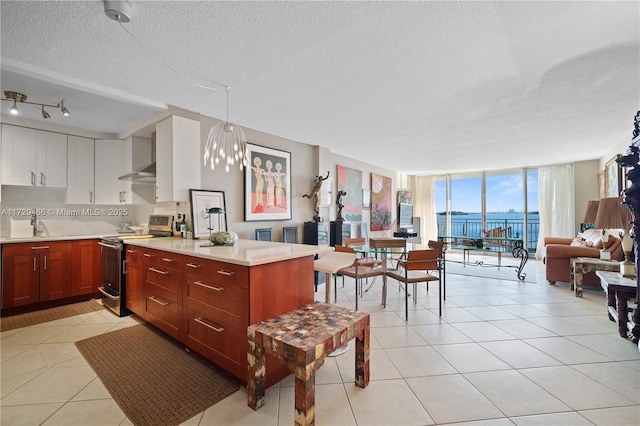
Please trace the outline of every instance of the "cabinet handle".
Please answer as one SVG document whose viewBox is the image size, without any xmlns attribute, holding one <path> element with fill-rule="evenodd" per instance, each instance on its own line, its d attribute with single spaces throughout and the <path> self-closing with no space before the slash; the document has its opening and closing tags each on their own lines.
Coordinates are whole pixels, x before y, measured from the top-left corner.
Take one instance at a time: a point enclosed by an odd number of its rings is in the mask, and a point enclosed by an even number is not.
<svg viewBox="0 0 640 426">
<path fill-rule="evenodd" d="M 40 173 L 41 177 L 40 182 L 41 186 L 46 186 L 46 175 L 42 172 Z"/>
<path fill-rule="evenodd" d="M 127 263 L 126 259 L 123 259 L 122 262 L 123 267 L 123 271 L 122 273 L 126 275 L 127 273 Z"/>
<path fill-rule="evenodd" d="M 127 253 L 136 253 L 136 250 L 128 249 L 127 248 Z"/>
<path fill-rule="evenodd" d="M 220 287 L 216 287 L 208 285 L 200 281 L 194 281 L 194 284 L 198 286 L 199 286 L 216 291 L 224 291 L 224 288 Z"/>
<path fill-rule="evenodd" d="M 45 254 L 44 259 L 44 269 L 46 272 L 47 268 L 47 257 Z"/>
<path fill-rule="evenodd" d="M 89 191 L 90 196 L 89 198 L 89 202 L 92 203 L 93 203 L 93 191 Z"/>
<path fill-rule="evenodd" d="M 163 261 L 171 263 L 171 262 L 175 262 L 176 261 L 175 259 L 167 258 L 162 258 Z"/>
<path fill-rule="evenodd" d="M 33 261 L 33 271 L 36 271 L 37 269 L 36 270 L 37 266 L 36 259 L 34 256 Z"/>
<path fill-rule="evenodd" d="M 36 184 L 36 176 L 34 172 L 32 170 L 31 175 L 31 182 L 32 186 L 35 186 Z"/>
<path fill-rule="evenodd" d="M 158 197 L 158 188 L 159 187 L 155 186 L 154 195 L 154 196 L 157 201 Z"/>
<path fill-rule="evenodd" d="M 149 296 L 149 298 L 150 300 L 163 306 L 168 306 L 169 304 L 170 303 L 164 302 L 155 298 L 155 296 Z"/>
<path fill-rule="evenodd" d="M 146 257 L 151 258 L 152 256 L 152 255 L 148 253 L 146 253 L 142 254 Z"/>
<path fill-rule="evenodd" d="M 199 268 L 203 266 L 196 264 L 188 263 L 185 265 L 193 268 Z"/>
<path fill-rule="evenodd" d="M 162 271 L 152 267 L 149 267 L 148 270 L 164 275 L 168 275 L 170 273 L 167 271 Z"/>
<path fill-rule="evenodd" d="M 218 270 L 217 273 L 220 274 L 228 276 L 232 276 L 236 273 L 234 272 L 230 272 L 222 270 Z"/>
<path fill-rule="evenodd" d="M 49 249 L 49 246 L 33 246 L 32 245 L 31 250 L 40 250 Z"/>
<path fill-rule="evenodd" d="M 215 331 L 220 333 L 224 331 L 224 328 L 222 327 L 215 327 L 207 323 L 201 318 L 195 318 L 194 321 L 211 329 Z"/>
</svg>

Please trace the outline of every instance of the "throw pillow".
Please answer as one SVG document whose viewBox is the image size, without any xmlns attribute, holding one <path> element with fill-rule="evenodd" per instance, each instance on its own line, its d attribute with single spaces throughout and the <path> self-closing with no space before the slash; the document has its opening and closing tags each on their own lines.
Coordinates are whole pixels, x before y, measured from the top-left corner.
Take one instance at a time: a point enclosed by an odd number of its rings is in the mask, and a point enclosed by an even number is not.
<svg viewBox="0 0 640 426">
<path fill-rule="evenodd" d="M 585 241 L 579 234 L 579 236 L 573 239 L 570 245 L 570 246 L 579 247 L 591 247 L 593 246 L 593 242 L 589 241 Z"/>
</svg>

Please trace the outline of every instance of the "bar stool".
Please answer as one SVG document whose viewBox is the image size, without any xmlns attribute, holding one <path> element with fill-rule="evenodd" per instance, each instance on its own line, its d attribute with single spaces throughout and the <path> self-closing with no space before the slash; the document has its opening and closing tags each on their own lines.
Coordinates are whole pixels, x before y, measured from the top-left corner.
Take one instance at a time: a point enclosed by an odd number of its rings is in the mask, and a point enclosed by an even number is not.
<svg viewBox="0 0 640 426">
<path fill-rule="evenodd" d="M 326 274 L 325 295 L 325 303 L 331 303 L 331 276 L 334 275 L 342 268 L 350 266 L 355 262 L 356 257 L 356 253 L 350 253 L 330 251 L 323 253 L 321 258 L 314 260 L 314 270 L 318 272 L 323 272 Z"/>
</svg>

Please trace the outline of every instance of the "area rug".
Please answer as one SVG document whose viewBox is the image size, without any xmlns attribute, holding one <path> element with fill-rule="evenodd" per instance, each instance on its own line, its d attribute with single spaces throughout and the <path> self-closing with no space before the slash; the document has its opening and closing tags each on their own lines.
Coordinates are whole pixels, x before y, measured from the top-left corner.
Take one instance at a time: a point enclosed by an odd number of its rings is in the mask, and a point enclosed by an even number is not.
<svg viewBox="0 0 640 426">
<path fill-rule="evenodd" d="M 239 384 L 227 377 L 213 366 L 187 351 L 175 342 L 164 336 L 150 326 L 140 324 L 75 342 L 77 347 L 130 421 L 139 426 L 152 425 L 179 425 L 218 402 L 239 389 Z"/>
<path fill-rule="evenodd" d="M 105 307 L 95 299 L 90 300 L 38 311 L 0 318 L 0 331 L 6 331 L 51 321 L 102 310 Z"/>
<path fill-rule="evenodd" d="M 529 259 L 522 272 L 526 275 L 524 280 L 519 280 L 517 273 L 517 265 L 519 265 L 519 259 L 510 259 L 503 256 L 500 269 L 497 266 L 497 257 L 489 256 L 471 256 L 470 260 L 463 266 L 462 255 L 448 254 L 446 267 L 447 269 L 447 274 L 455 274 L 503 280 L 527 282 L 530 283 L 536 283 L 536 277 L 535 266 L 537 262 L 533 259 Z"/>
</svg>

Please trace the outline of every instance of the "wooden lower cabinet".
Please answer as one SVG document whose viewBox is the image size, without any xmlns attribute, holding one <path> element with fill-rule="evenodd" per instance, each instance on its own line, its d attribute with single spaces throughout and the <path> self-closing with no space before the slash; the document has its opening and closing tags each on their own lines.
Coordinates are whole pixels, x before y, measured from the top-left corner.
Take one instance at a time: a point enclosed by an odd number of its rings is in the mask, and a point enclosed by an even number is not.
<svg viewBox="0 0 640 426">
<path fill-rule="evenodd" d="M 127 264 L 126 293 L 127 307 L 153 325 L 234 376 L 239 382 L 247 383 L 247 327 L 252 324 L 313 302 L 313 256 L 250 267 L 147 248 L 133 245 L 126 247 Z M 267 359 L 267 387 L 277 382 L 291 373 L 283 362 L 269 355 Z"/>
<path fill-rule="evenodd" d="M 72 282 L 71 278 L 72 262 L 72 246 L 70 242 L 45 242 L 37 244 L 26 243 L 10 244 L 3 246 L 2 273 L 2 305 L 3 309 L 66 298 L 72 296 Z"/>
<path fill-rule="evenodd" d="M 96 238 L 91 240 L 81 240 L 72 242 L 72 295 L 75 296 L 86 294 L 97 293 L 102 281 L 102 270 L 101 249 Z"/>
</svg>

